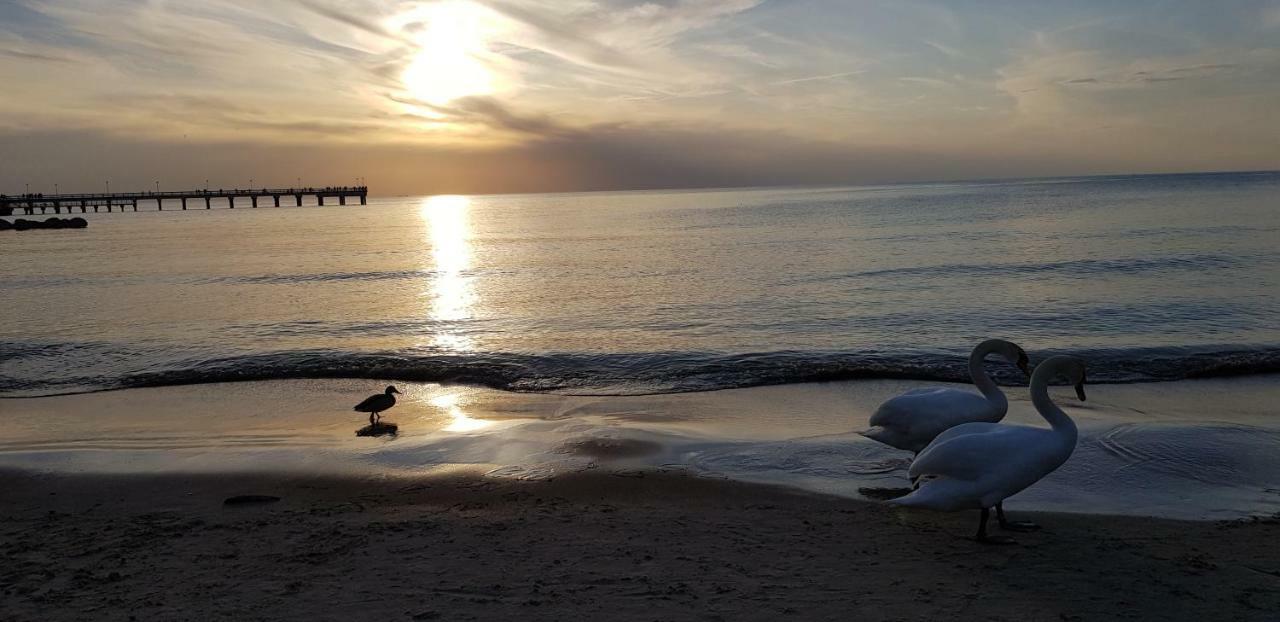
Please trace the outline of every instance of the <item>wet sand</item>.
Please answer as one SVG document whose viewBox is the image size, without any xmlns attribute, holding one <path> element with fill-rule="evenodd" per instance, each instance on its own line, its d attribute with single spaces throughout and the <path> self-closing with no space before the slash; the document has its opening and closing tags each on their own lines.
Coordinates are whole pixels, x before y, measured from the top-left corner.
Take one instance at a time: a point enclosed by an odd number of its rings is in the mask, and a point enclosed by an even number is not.
<svg viewBox="0 0 1280 622">
<path fill-rule="evenodd" d="M 0 399 L 0 467 L 41 472 L 130 474 L 264 472 L 341 476 L 418 475 L 459 464 L 517 479 L 542 479 L 603 466 L 628 469 L 680 466 L 701 474 L 856 498 L 863 487 L 902 487 L 911 456 L 857 435 L 880 401 L 898 393 L 931 383 L 891 380 L 785 385 L 700 393 L 633 396 L 585 396 L 512 393 L 467 386 L 396 382 L 404 395 L 385 420 L 399 425 L 398 436 L 357 437 L 368 418 L 349 407 L 389 382 L 362 380 L 289 380 L 161 387 L 31 399 Z M 1074 455 L 1060 470 L 1010 500 L 1019 509 L 1223 521 L 1280 512 L 1280 421 L 1272 405 L 1280 402 L 1280 375 L 1225 379 L 1146 384 L 1089 386 L 1089 401 L 1078 403 L 1070 387 L 1054 387 L 1053 393 L 1083 431 Z M 1006 387 L 1010 402 L 1009 422 L 1045 425 L 1027 399 L 1025 387 Z"/>
<path fill-rule="evenodd" d="M 593 470 L 542 481 L 499 479 L 462 472 L 429 476 L 366 478 L 252 474 L 86 475 L 0 471 L 1 620 L 343 620 L 562 620 L 573 616 L 590 620 L 939 620 L 1275 620 L 1280 609 L 1280 521 L 1275 518 L 1216 523 L 1062 514 L 1018 514 L 1043 524 L 1042 531 L 1018 535 L 1018 546 L 983 546 L 968 539 L 976 523 L 974 513 L 942 514 L 894 509 L 875 503 L 667 472 Z M 223 505 L 236 495 L 276 495 L 280 501 Z"/>
</svg>

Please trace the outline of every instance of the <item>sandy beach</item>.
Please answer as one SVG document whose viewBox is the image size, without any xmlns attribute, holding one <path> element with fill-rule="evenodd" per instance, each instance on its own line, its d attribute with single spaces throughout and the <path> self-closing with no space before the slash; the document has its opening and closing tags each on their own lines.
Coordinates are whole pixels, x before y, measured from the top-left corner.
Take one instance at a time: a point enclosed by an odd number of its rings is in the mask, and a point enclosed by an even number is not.
<svg viewBox="0 0 1280 622">
<path fill-rule="evenodd" d="M 0 620 L 340 620 L 561 620 L 571 617 L 622 620 L 938 620 L 1275 620 L 1280 607 L 1280 521 L 1273 518 L 1214 523 L 1056 514 L 1019 515 L 1042 523 L 1043 531 L 1019 535 L 1018 546 L 984 546 L 969 540 L 974 515 L 908 512 L 859 501 L 662 472 L 582 473 L 540 482 L 501 480 L 460 473 L 416 478 L 353 479 L 250 474 L 125 476 L 36 475 L 7 471 L 2 476 L 5 502 L 0 512 L 0 550 L 6 561 L 0 580 Z M 224 500 L 240 495 L 275 495 L 280 501 L 225 505 Z"/>
<path fill-rule="evenodd" d="M 343 406 L 375 382 L 351 380 L 305 380 L 195 385 L 0 401 L 7 432 L 0 449 L 1 620 L 505 620 L 609 619 L 614 620 L 1111 620 L 1275 620 L 1280 606 L 1280 527 L 1274 426 L 1269 408 L 1280 384 L 1261 376 L 1237 379 L 1091 387 L 1089 402 L 1073 402 L 1065 389 L 1054 391 L 1085 433 L 1064 468 L 1005 504 L 1014 519 L 1032 518 L 1043 530 L 1016 534 L 1017 546 L 989 546 L 971 541 L 977 514 L 899 510 L 865 498 L 864 487 L 902 488 L 910 456 L 855 434 L 881 399 L 922 383 L 885 381 L 804 384 L 701 393 L 614 397 L 513 393 L 453 385 L 398 382 L 405 398 L 388 416 L 402 429 L 398 437 L 357 437 L 364 416 Z M 1015 386 L 1009 420 L 1034 424 L 1038 416 Z M 227 505 L 228 498 L 268 497 Z"/>
</svg>

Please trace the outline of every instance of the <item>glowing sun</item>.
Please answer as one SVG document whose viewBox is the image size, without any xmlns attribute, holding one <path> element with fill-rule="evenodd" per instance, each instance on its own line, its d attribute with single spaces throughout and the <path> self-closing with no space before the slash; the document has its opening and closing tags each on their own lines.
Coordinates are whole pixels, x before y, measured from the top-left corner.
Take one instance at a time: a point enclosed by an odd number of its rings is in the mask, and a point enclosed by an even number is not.
<svg viewBox="0 0 1280 622">
<path fill-rule="evenodd" d="M 487 52 L 484 9 L 470 2 L 446 1 L 422 5 L 399 17 L 401 27 L 409 32 L 419 47 L 401 77 L 405 89 L 416 99 L 434 105 L 443 105 L 461 97 L 488 94 L 494 91 L 494 75 L 480 58 Z"/>
</svg>

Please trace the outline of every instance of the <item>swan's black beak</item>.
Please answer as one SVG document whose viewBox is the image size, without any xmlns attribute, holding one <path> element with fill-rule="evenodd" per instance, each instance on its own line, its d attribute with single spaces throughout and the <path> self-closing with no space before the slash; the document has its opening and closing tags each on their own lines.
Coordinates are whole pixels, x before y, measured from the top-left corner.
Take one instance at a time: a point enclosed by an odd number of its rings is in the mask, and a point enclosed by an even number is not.
<svg viewBox="0 0 1280 622">
<path fill-rule="evenodd" d="M 1080 401 L 1086 401 L 1086 396 L 1084 388 L 1084 382 L 1083 380 L 1075 385 L 1075 389 L 1077 396 Z"/>
</svg>

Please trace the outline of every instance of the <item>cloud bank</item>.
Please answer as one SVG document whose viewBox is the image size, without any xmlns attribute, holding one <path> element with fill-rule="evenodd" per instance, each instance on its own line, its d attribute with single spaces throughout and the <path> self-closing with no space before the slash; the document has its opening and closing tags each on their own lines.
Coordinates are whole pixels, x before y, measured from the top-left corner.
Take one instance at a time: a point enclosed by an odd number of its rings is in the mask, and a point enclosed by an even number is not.
<svg viewBox="0 0 1280 622">
<path fill-rule="evenodd" d="M 89 0 L 15 0 L 0 5 L 0 81 L 21 87 L 0 93 L 0 191 L 22 187 L 96 188 L 108 177 L 118 187 L 196 183 L 243 184 L 247 178 L 336 182 L 360 175 L 385 193 L 492 192 L 902 181 L 1120 172 L 1280 168 L 1280 52 L 1276 2 L 1244 2 L 1210 9 L 1196 2 L 1060 3 L 997 2 L 980 12 L 939 3 L 729 0 L 576 0 L 302 0 L 266 4 L 249 0 L 119 0 L 109 12 Z M 480 67 L 482 82 L 457 67 Z"/>
</svg>

